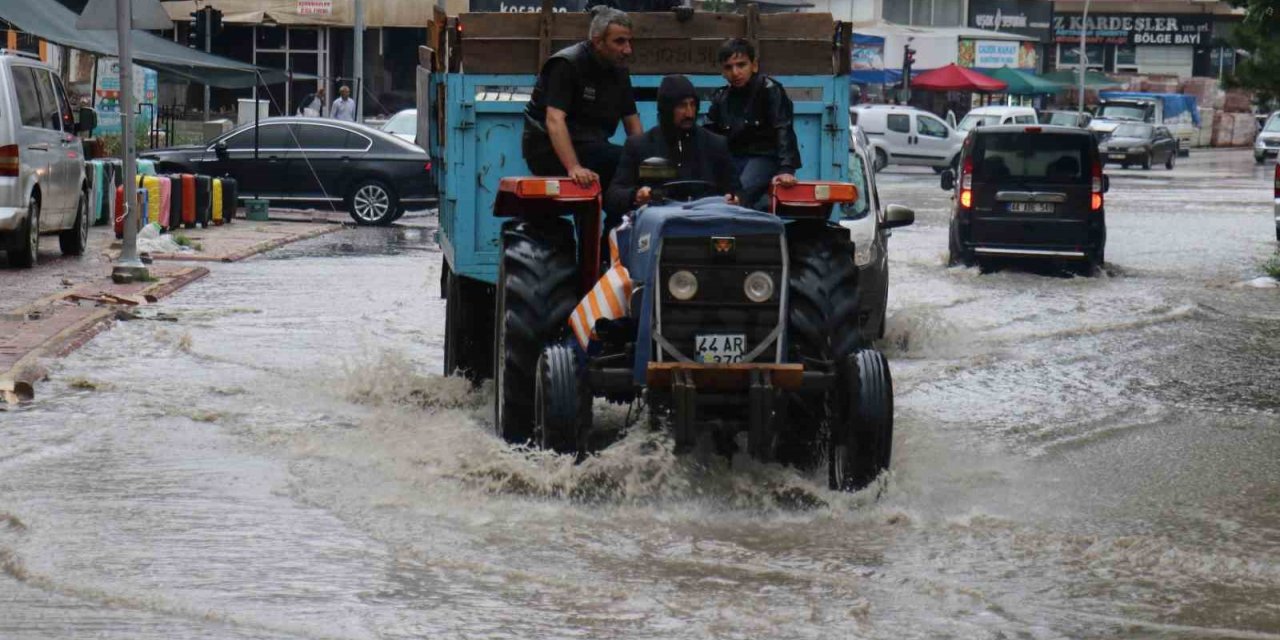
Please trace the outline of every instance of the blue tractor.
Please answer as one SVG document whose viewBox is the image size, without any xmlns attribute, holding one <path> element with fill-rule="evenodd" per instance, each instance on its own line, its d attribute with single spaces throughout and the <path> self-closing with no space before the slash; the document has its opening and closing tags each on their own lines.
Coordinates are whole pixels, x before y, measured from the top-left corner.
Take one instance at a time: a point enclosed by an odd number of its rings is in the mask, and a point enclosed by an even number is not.
<svg viewBox="0 0 1280 640">
<path fill-rule="evenodd" d="M 889 466 L 893 427 L 892 386 L 887 360 L 868 344 L 859 314 L 859 284 L 850 232 L 838 223 L 858 193 L 848 177 L 848 27 L 823 14 L 709 15 L 634 14 L 637 60 L 631 71 L 642 119 L 651 126 L 655 116 L 653 90 L 665 73 L 689 73 L 698 88 L 718 87 L 711 53 L 724 38 L 756 34 L 762 59 L 792 95 L 803 166 L 796 186 L 774 189 L 769 213 L 728 204 L 699 183 L 675 182 L 664 159 L 647 160 L 640 175 L 661 197 L 634 213 L 607 248 L 600 247 L 600 189 L 578 187 L 566 178 L 530 177 L 519 152 L 521 114 L 540 61 L 556 45 L 586 32 L 586 16 L 547 13 L 520 15 L 465 14 L 434 30 L 434 46 L 422 53 L 433 69 L 420 71 L 420 101 L 443 105 L 424 121 L 442 192 L 440 239 L 446 261 L 441 286 L 446 298 L 445 371 L 495 380 L 495 429 L 505 440 L 582 454 L 599 444 L 591 410 L 595 399 L 645 403 L 652 426 L 669 430 L 679 451 L 703 446 L 727 455 L 743 447 L 755 458 L 811 468 L 826 462 L 831 488 L 855 491 Z"/>
</svg>

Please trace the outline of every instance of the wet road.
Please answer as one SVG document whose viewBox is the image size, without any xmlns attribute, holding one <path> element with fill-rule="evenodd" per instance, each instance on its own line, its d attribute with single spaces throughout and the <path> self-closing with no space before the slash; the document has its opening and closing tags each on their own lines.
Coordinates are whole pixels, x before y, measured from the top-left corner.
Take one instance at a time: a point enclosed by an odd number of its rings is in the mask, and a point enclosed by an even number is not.
<svg viewBox="0 0 1280 640">
<path fill-rule="evenodd" d="M 893 233 L 889 333 L 883 345 L 894 367 L 898 414 L 892 475 L 880 496 L 830 494 L 821 479 L 746 463 L 699 468 L 638 433 L 582 466 L 545 454 L 512 451 L 490 435 L 487 393 L 439 376 L 444 302 L 438 299 L 439 259 L 424 229 L 352 230 L 285 248 L 261 259 L 224 266 L 135 321 L 123 323 L 56 365 L 38 403 L 0 415 L 0 638 L 376 638 L 457 637 L 1280 638 L 1280 296 L 1280 290 L 1249 286 L 1274 250 L 1269 167 L 1255 169 L 1247 153 L 1198 152 L 1174 171 L 1112 171 L 1107 275 L 1095 279 L 1058 277 L 1013 267 L 994 273 L 945 268 L 945 197 L 932 173 L 890 169 L 880 176 L 881 199 L 915 207 L 918 224 Z"/>
</svg>

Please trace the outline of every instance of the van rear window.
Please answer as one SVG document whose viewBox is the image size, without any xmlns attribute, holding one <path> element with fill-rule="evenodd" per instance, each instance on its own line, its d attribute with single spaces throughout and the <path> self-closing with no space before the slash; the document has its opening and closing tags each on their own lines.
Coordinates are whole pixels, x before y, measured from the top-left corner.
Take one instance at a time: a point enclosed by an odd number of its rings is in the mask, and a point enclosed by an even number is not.
<svg viewBox="0 0 1280 640">
<path fill-rule="evenodd" d="M 1077 182 L 1091 178 L 1091 137 L 1082 135 L 1058 135 L 1038 133 L 1009 132 L 980 135 L 974 140 L 974 179 L 980 181 L 1011 180 L 1028 180 L 1040 182 Z"/>
</svg>

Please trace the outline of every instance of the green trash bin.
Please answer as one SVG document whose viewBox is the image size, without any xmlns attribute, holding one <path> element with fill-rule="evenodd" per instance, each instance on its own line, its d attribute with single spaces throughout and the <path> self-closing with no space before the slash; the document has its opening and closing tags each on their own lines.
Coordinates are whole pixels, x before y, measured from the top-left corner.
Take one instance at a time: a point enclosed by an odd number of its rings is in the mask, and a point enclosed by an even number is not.
<svg viewBox="0 0 1280 640">
<path fill-rule="evenodd" d="M 254 221 L 266 221 L 269 219 L 268 214 L 268 201 L 263 199 L 245 199 L 246 213 L 246 219 Z"/>
</svg>

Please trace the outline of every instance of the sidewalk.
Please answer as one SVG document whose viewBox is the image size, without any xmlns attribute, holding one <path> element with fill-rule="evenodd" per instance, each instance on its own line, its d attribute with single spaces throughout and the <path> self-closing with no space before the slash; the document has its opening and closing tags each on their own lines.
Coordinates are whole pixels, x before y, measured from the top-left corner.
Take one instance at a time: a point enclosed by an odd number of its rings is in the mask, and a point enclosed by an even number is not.
<svg viewBox="0 0 1280 640">
<path fill-rule="evenodd" d="M 27 271 L 0 267 L 0 405 L 33 399 L 35 384 L 46 375 L 44 360 L 66 355 L 109 327 L 120 312 L 131 307 L 152 303 L 211 273 L 207 268 L 192 263 L 229 262 L 241 260 L 283 245 L 341 229 L 339 222 L 349 221 L 335 216 L 273 210 L 271 221 L 259 222 L 239 218 L 229 225 L 179 230 L 172 235 L 185 237 L 198 251 L 155 255 L 149 269 L 152 281 L 117 285 L 110 278 L 112 262 L 120 253 L 120 245 L 108 227 L 94 227 L 90 233 L 89 249 L 79 258 L 61 257 L 56 236 L 42 237 L 38 266 Z"/>
</svg>

